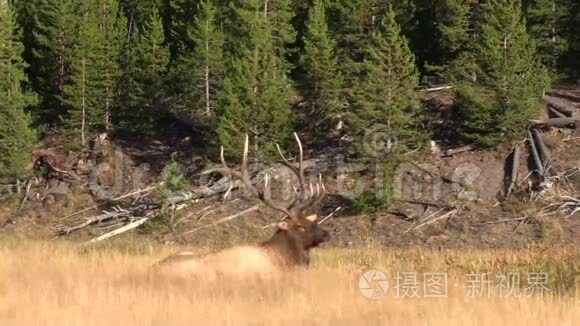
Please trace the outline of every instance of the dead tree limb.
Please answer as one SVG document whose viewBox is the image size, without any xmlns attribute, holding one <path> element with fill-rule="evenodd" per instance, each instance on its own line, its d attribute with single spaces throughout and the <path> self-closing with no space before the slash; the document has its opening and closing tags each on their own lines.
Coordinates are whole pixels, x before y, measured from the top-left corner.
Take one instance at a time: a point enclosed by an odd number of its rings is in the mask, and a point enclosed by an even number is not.
<svg viewBox="0 0 580 326">
<path fill-rule="evenodd" d="M 322 224 L 330 218 L 336 213 L 342 209 L 342 207 L 340 206 L 338 207 L 332 212 L 318 222 L 318 224 Z"/>
<path fill-rule="evenodd" d="M 509 178 L 509 184 L 506 191 L 506 198 L 509 198 L 512 193 L 515 186 L 517 182 L 517 179 L 519 163 L 521 153 L 519 145 L 516 145 L 513 151 L 512 158 L 512 164 L 510 173 Z"/>
<path fill-rule="evenodd" d="M 459 212 L 459 209 L 454 209 L 450 211 L 435 218 L 425 222 L 415 227 L 413 227 L 404 232 L 404 234 L 409 232 L 409 231 L 418 229 L 428 225 L 432 224 L 445 218 L 447 218 Z"/>
<path fill-rule="evenodd" d="M 118 197 L 112 199 L 109 203 L 112 202 L 117 202 L 124 199 L 128 198 L 147 192 L 157 189 L 159 186 L 163 185 L 163 181 L 160 184 L 153 186 L 148 187 L 144 189 L 137 190 L 133 192 L 122 195 Z M 90 206 L 83 209 L 74 213 L 58 219 L 58 220 L 62 220 L 79 215 L 97 208 L 103 204 L 98 204 L 96 205 Z"/>
<path fill-rule="evenodd" d="M 30 192 L 33 182 L 32 178 L 31 180 L 30 178 L 27 182 L 24 195 L 19 207 L 19 211 L 22 210 L 24 206 L 30 195 Z"/>
<path fill-rule="evenodd" d="M 247 209 L 232 215 L 222 218 L 215 222 L 198 227 L 195 228 L 185 232 L 178 236 L 182 236 L 193 233 L 206 228 L 221 224 L 239 217 L 254 211 L 258 210 L 260 206 L 261 205 L 257 204 Z"/>
<path fill-rule="evenodd" d="M 146 222 L 152 218 L 152 216 L 148 216 L 137 220 L 126 225 L 120 228 L 114 230 L 108 233 L 102 235 L 98 237 L 94 238 L 84 244 L 86 244 L 95 243 L 121 234 L 129 231 L 138 227 Z"/>
<path fill-rule="evenodd" d="M 525 217 L 518 218 L 512 219 L 505 219 L 494 221 L 487 222 L 476 224 L 479 225 L 483 225 L 496 224 L 512 222 L 520 221 L 524 221 L 529 219 L 531 218 L 527 216 Z"/>
<path fill-rule="evenodd" d="M 430 88 L 427 88 L 423 91 L 428 92 L 433 92 L 437 91 L 444 90 L 452 89 L 454 87 L 450 85 L 445 85 L 447 86 L 442 86 Z"/>
<path fill-rule="evenodd" d="M 442 156 L 452 156 L 463 152 L 470 151 L 476 148 L 476 145 L 472 144 L 464 146 L 454 149 L 450 149 L 443 152 Z"/>
<path fill-rule="evenodd" d="M 57 236 L 61 236 L 68 235 L 73 232 L 77 231 L 90 225 L 106 222 L 115 219 L 123 217 L 127 217 L 131 215 L 131 212 L 126 210 L 122 210 L 117 212 L 106 212 L 100 215 L 92 217 L 87 219 L 83 222 L 79 224 L 69 227 L 62 228 L 57 232 Z"/>
<path fill-rule="evenodd" d="M 407 200 L 403 199 L 399 199 L 399 201 L 405 202 L 407 203 L 423 205 L 436 207 L 441 208 L 454 208 L 454 206 L 449 204 L 443 203 L 438 203 L 425 201 Z"/>
</svg>

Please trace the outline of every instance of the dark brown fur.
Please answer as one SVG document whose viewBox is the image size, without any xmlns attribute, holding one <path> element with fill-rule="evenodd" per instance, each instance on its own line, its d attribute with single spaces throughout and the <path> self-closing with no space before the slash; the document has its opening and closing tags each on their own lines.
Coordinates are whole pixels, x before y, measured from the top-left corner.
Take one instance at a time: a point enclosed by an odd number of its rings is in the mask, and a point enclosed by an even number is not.
<svg viewBox="0 0 580 326">
<path fill-rule="evenodd" d="M 279 228 L 271 239 L 260 243 L 260 247 L 266 249 L 269 253 L 273 253 L 278 256 L 281 264 L 288 266 L 297 265 L 308 266 L 310 262 L 309 250 L 329 240 L 330 236 L 328 232 L 322 228 L 317 223 L 304 218 L 299 224 L 297 223 L 288 221 L 288 225 L 287 229 Z"/>
</svg>

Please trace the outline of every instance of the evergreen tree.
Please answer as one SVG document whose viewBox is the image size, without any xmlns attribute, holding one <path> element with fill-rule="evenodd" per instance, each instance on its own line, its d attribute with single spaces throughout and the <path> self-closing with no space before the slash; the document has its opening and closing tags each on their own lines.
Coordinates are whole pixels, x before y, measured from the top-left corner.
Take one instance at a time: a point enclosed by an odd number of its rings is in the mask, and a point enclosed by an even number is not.
<svg viewBox="0 0 580 326">
<path fill-rule="evenodd" d="M 562 54 L 568 49 L 568 43 L 565 36 L 566 24 L 566 16 L 569 11 L 565 1 L 561 0 L 531 0 L 527 7 L 526 14 L 529 32 L 535 41 L 540 60 L 547 66 L 557 70 Z"/>
<path fill-rule="evenodd" d="M 476 0 L 440 0 L 437 4 L 435 19 L 438 31 L 437 41 L 438 45 L 438 56 L 431 58 L 433 65 L 428 65 L 428 70 L 436 75 L 441 82 L 456 82 L 459 80 L 475 78 L 475 59 L 473 53 L 473 48 L 477 42 L 478 33 L 478 9 Z"/>
<path fill-rule="evenodd" d="M 120 76 L 120 49 L 125 36 L 126 22 L 123 16 L 118 14 L 118 7 L 115 0 L 96 0 L 87 3 L 84 15 L 81 19 L 72 52 L 71 67 L 71 84 L 65 87 L 66 101 L 69 105 L 69 109 L 64 119 L 65 127 L 68 131 L 78 135 L 82 146 L 86 146 L 87 134 L 98 128 L 107 130 L 110 126 L 110 114 L 112 109 L 118 101 L 118 91 Z"/>
<path fill-rule="evenodd" d="M 499 142 L 521 137 L 526 130 L 527 122 L 539 113 L 542 92 L 548 87 L 550 81 L 546 70 L 535 57 L 535 47 L 527 32 L 521 9 L 521 0 L 490 0 L 484 5 L 480 37 L 473 53 L 477 61 L 478 77 L 477 82 L 465 84 L 457 90 L 458 103 L 461 108 L 463 123 L 461 131 L 465 138 L 479 142 L 483 145 L 494 145 Z"/>
<path fill-rule="evenodd" d="M 342 72 L 348 83 L 355 83 L 361 72 L 364 54 L 370 40 L 369 36 L 380 24 L 380 17 L 384 16 L 389 9 L 395 12 L 396 20 L 402 28 L 402 34 L 417 41 L 417 45 L 409 43 L 417 52 L 429 52 L 433 32 L 425 33 L 431 27 L 428 22 L 419 21 L 419 14 L 429 16 L 431 11 L 428 5 L 423 4 L 424 0 L 377 0 L 373 1 L 357 0 L 336 0 L 328 2 L 329 27 L 336 39 L 338 46 L 338 55 L 342 68 Z M 424 5 L 419 8 L 417 3 Z"/>
<path fill-rule="evenodd" d="M 419 94 L 414 90 L 418 85 L 419 75 L 415 63 L 415 57 L 409 48 L 407 40 L 402 36 L 400 28 L 395 19 L 395 12 L 390 8 L 370 37 L 370 41 L 365 53 L 364 69 L 360 82 L 356 87 L 353 99 L 354 109 L 351 120 L 352 126 L 357 142 L 358 151 L 362 154 L 364 150 L 363 139 L 366 130 L 375 125 L 383 125 L 388 126 L 390 137 L 397 140 L 400 151 L 414 146 L 422 140 L 421 132 L 413 127 L 419 102 Z"/>
<path fill-rule="evenodd" d="M 324 0 L 315 0 L 310 10 L 307 30 L 304 39 L 304 51 L 300 61 L 302 71 L 304 71 L 305 79 L 303 85 L 306 95 L 311 106 L 309 114 L 313 121 L 318 121 L 316 131 L 321 127 L 326 131 L 339 119 L 343 106 L 343 102 L 340 96 L 342 85 L 342 80 L 335 52 L 336 46 L 332 37 L 328 31 Z"/>
<path fill-rule="evenodd" d="M 258 0 L 246 0 L 230 6 L 231 21 L 238 23 L 241 29 L 237 32 L 228 29 L 227 39 L 234 42 L 238 45 L 229 59 L 226 77 L 224 81 L 224 94 L 222 104 L 224 113 L 219 122 L 218 133 L 220 141 L 230 153 L 239 153 L 245 132 L 254 138 L 252 143 L 258 148 L 267 152 L 272 151 L 274 142 L 282 143 L 288 137 L 291 120 L 291 113 L 289 103 L 291 87 L 290 82 L 286 75 L 285 65 L 278 64 L 284 60 L 277 56 L 274 45 L 272 28 L 269 20 L 262 10 L 263 2 Z"/>
<path fill-rule="evenodd" d="M 167 68 L 169 61 L 169 51 L 164 42 L 164 36 L 162 22 L 159 14 L 155 11 L 145 23 L 144 29 L 136 35 L 132 35 L 131 40 L 123 46 L 122 61 L 123 65 L 121 83 L 121 107 L 118 111 L 117 126 L 130 131 L 137 131 L 141 133 L 151 133 L 157 120 L 164 111 L 166 105 L 165 100 L 165 84 Z"/>
<path fill-rule="evenodd" d="M 40 95 L 40 103 L 33 111 L 36 121 L 44 123 L 55 124 L 59 121 L 59 117 L 66 112 L 66 106 L 62 98 L 65 85 L 69 82 L 70 51 L 74 37 L 74 31 L 78 28 L 75 25 L 77 9 L 82 3 L 71 0 L 30 0 L 20 4 L 18 19 L 23 29 L 23 38 L 25 49 L 23 56 L 28 64 L 27 73 L 32 89 Z"/>
<path fill-rule="evenodd" d="M 284 59 L 279 62 L 282 64 L 287 64 L 288 57 L 294 49 L 291 48 L 296 40 L 296 31 L 292 24 L 292 20 L 295 15 L 292 4 L 293 0 L 278 0 L 274 1 L 268 0 L 262 0 L 264 13 L 266 14 L 270 22 L 273 40 L 273 46 L 277 57 Z"/>
<path fill-rule="evenodd" d="M 30 127 L 30 118 L 24 108 L 33 103 L 35 98 L 29 93 L 23 91 L 22 86 L 25 79 L 24 69 L 25 64 L 22 58 L 23 46 L 19 41 L 20 37 L 12 8 L 6 0 L 0 0 L 0 177 L 17 178 L 26 175 L 26 168 L 31 162 L 32 149 L 35 139 L 35 133 Z"/>
<path fill-rule="evenodd" d="M 568 47 L 567 51 L 563 54 L 560 67 L 561 71 L 567 75 L 567 76 L 576 80 L 580 80 L 580 60 L 577 59 L 580 58 L 580 2 L 573 0 L 568 0 L 561 4 L 567 8 L 567 12 L 565 20 L 566 27 L 563 34 L 567 41 Z"/>
<path fill-rule="evenodd" d="M 155 14 L 159 13 L 160 0 L 119 0 L 122 8 L 127 20 L 128 33 L 132 35 L 146 30 L 149 23 L 150 17 Z"/>
<path fill-rule="evenodd" d="M 97 80 L 100 73 L 97 66 L 98 47 L 100 35 L 98 27 L 98 21 L 94 11 L 87 11 L 81 19 L 77 36 L 72 52 L 72 84 L 65 86 L 66 100 L 70 106 L 66 116 L 64 125 L 67 130 L 72 133 L 80 136 L 80 141 L 82 146 L 86 146 L 86 133 L 98 122 L 99 118 L 103 113 L 99 108 L 99 103 L 101 99 L 97 96 Z"/>
<path fill-rule="evenodd" d="M 392 6 L 388 6 L 383 17 L 377 17 L 377 24 L 372 32 L 365 52 L 361 79 L 355 88 L 353 96 L 353 110 L 350 121 L 355 137 L 355 148 L 360 156 L 360 160 L 365 163 L 374 163 L 377 175 L 372 190 L 364 192 L 355 199 L 355 205 L 363 210 L 374 211 L 390 205 L 394 195 L 393 184 L 396 169 L 402 158 L 402 154 L 413 148 L 419 147 L 424 141 L 425 134 L 419 128 L 418 114 L 419 94 L 415 91 L 419 81 L 419 75 L 415 62 L 415 57 L 409 47 L 407 39 L 403 36 Z M 369 136 L 374 137 L 381 137 L 380 141 L 384 143 L 382 148 L 376 148 L 374 139 L 368 139 L 368 131 L 378 129 Z"/>
<path fill-rule="evenodd" d="M 197 10 L 200 5 L 200 1 L 192 0 L 163 0 L 163 17 L 166 43 L 168 44 L 171 56 L 171 61 L 174 62 L 178 60 L 182 55 L 187 55 L 194 47 L 193 40 L 191 39 L 190 30 L 194 24 L 194 20 L 198 13 Z"/>
<path fill-rule="evenodd" d="M 173 67 L 172 76 L 173 85 L 179 96 L 179 102 L 174 104 L 174 109 L 178 111 L 186 111 L 196 118 L 205 120 L 213 124 L 218 113 L 217 101 L 223 88 L 224 68 L 223 54 L 224 36 L 219 28 L 217 10 L 213 0 L 203 0 L 200 4 L 193 25 L 189 30 L 188 37 L 193 42 L 193 50 L 181 57 Z"/>
<path fill-rule="evenodd" d="M 119 95 L 120 81 L 122 73 L 121 68 L 120 55 L 127 36 L 127 20 L 120 12 L 120 8 L 118 0 L 97 0 L 99 16 L 99 29 L 100 33 L 98 47 L 97 68 L 100 73 L 97 93 L 100 100 L 101 110 L 104 114 L 98 123 L 103 126 L 106 131 L 111 127 L 111 119 L 112 111 L 119 108 Z"/>
<path fill-rule="evenodd" d="M 370 12 L 367 3 L 363 0 L 336 0 L 328 3 L 329 26 L 331 33 L 335 36 L 337 44 L 337 54 L 341 69 L 342 74 L 345 78 L 345 82 L 349 85 L 354 84 L 357 78 L 360 74 L 361 64 L 368 39 L 369 25 L 372 19 L 369 15 Z"/>
</svg>

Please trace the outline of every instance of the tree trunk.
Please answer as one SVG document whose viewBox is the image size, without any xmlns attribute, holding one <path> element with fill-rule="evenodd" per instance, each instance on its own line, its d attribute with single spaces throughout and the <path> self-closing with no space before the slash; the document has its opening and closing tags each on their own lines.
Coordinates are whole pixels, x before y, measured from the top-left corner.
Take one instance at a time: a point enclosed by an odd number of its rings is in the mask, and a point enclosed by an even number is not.
<svg viewBox="0 0 580 326">
<path fill-rule="evenodd" d="M 509 197 L 513 191 L 517 181 L 517 177 L 520 158 L 521 154 L 520 147 L 516 145 L 513 152 L 512 159 L 512 164 L 511 171 L 509 177 L 509 183 L 508 187 L 506 191 L 506 197 Z"/>
<path fill-rule="evenodd" d="M 81 119 L 81 143 L 83 147 L 86 145 L 85 133 L 86 107 L 86 60 L 83 56 L 82 63 L 82 70 L 81 74 L 82 86 L 81 104 L 82 108 Z"/>
</svg>

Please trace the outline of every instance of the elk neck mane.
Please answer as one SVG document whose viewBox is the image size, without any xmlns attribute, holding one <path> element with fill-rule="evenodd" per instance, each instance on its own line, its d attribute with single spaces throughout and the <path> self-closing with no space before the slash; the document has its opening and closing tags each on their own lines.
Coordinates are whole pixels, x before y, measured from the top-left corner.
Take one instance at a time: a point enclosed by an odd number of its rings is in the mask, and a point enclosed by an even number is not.
<svg viewBox="0 0 580 326">
<path fill-rule="evenodd" d="M 276 259 L 283 265 L 287 265 L 291 266 L 300 265 L 308 266 L 310 262 L 309 249 L 304 249 L 298 241 L 282 230 L 277 230 L 271 238 L 259 244 L 259 247 L 264 248 L 268 253 L 272 253 L 277 257 L 273 257 Z"/>
</svg>

